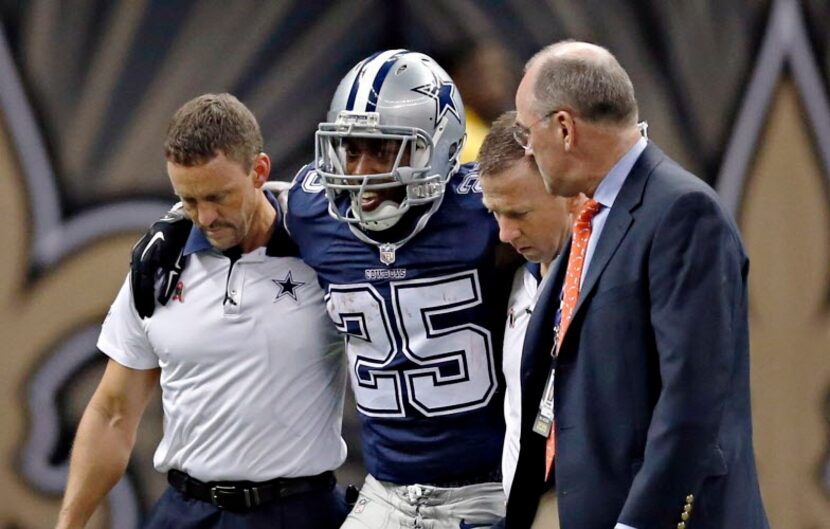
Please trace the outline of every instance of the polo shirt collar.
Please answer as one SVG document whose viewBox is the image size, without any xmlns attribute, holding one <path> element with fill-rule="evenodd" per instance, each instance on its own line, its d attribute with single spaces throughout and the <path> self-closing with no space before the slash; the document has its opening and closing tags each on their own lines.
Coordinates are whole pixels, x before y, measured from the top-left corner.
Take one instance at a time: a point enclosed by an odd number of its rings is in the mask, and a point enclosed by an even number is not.
<svg viewBox="0 0 830 529">
<path fill-rule="evenodd" d="M 266 246 L 265 254 L 269 256 L 294 256 L 298 255 L 297 248 L 284 228 L 283 215 L 277 199 L 270 191 L 264 189 L 265 196 L 276 212 L 273 233 Z M 211 250 L 215 250 L 203 233 L 194 225 L 191 229 L 183 251 L 184 256 L 203 251 Z"/>
</svg>

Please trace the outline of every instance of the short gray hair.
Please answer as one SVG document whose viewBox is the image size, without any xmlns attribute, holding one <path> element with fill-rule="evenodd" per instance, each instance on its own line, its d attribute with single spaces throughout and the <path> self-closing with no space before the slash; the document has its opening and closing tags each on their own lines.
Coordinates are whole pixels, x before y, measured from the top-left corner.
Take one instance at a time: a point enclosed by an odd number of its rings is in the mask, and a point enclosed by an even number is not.
<svg viewBox="0 0 830 529">
<path fill-rule="evenodd" d="M 608 50 L 599 46 L 586 44 L 586 49 L 591 49 L 593 53 L 558 53 L 564 48 L 583 44 L 572 40 L 554 43 L 541 50 L 529 60 L 525 67 L 526 71 L 538 64 L 538 73 L 533 92 L 541 113 L 560 108 L 569 109 L 585 120 L 592 122 L 603 122 L 618 125 L 634 125 L 638 119 L 638 107 L 632 83 L 627 73 Z"/>
</svg>

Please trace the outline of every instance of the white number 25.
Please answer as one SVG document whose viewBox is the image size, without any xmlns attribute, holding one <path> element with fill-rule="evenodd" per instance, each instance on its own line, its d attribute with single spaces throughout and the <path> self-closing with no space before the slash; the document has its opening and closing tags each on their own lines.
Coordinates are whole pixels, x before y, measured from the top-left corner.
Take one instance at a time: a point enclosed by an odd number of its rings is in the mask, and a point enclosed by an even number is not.
<svg viewBox="0 0 830 529">
<path fill-rule="evenodd" d="M 359 411 L 368 416 L 405 417 L 404 398 L 413 407 L 426 416 L 446 415 L 473 410 L 486 406 L 495 392 L 497 384 L 490 330 L 465 320 L 464 312 L 483 303 L 477 271 L 467 271 L 441 277 L 390 282 L 392 310 L 372 284 L 332 285 L 327 296 L 328 312 L 337 327 L 346 337 L 351 376 Z M 406 369 L 389 366 L 400 353 L 409 359 Z M 435 321 L 446 316 L 457 324 L 436 328 Z"/>
</svg>

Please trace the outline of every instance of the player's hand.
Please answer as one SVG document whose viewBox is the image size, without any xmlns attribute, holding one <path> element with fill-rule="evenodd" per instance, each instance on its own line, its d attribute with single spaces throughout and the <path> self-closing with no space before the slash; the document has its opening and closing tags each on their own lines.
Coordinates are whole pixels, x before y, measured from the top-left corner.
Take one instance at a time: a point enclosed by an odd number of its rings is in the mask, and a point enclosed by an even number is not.
<svg viewBox="0 0 830 529">
<path fill-rule="evenodd" d="M 154 223 L 150 228 L 132 248 L 130 278 L 134 304 L 139 315 L 144 319 L 153 315 L 156 300 L 163 305 L 167 303 L 174 291 L 183 267 L 182 258 L 184 246 L 193 224 L 185 215 L 179 203 L 163 217 Z"/>
</svg>

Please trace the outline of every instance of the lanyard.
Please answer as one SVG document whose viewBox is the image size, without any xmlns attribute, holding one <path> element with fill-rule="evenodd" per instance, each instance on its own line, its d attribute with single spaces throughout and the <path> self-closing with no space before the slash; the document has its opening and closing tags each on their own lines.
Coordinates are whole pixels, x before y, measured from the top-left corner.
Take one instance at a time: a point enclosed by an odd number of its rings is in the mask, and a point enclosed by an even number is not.
<svg viewBox="0 0 830 529">
<path fill-rule="evenodd" d="M 536 418 L 534 422 L 533 431 L 547 438 L 550 432 L 554 419 L 554 390 L 555 368 L 555 362 L 558 352 L 559 344 L 563 297 L 560 291 L 560 303 L 555 315 L 553 331 L 553 345 L 550 353 L 553 358 L 553 366 L 550 371 L 546 381 L 544 393 L 540 402 Z"/>
</svg>

